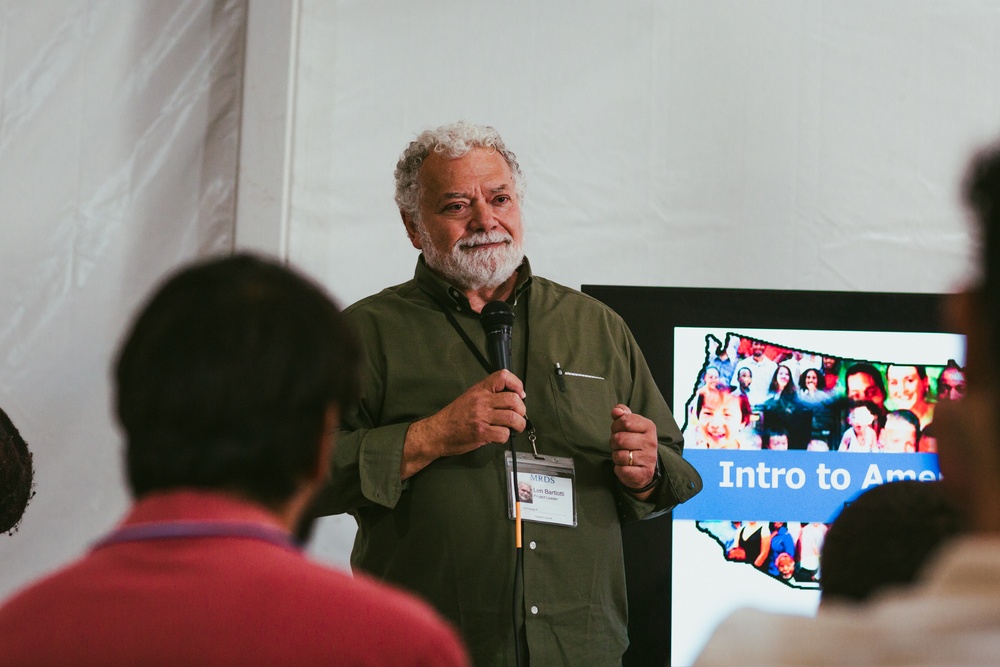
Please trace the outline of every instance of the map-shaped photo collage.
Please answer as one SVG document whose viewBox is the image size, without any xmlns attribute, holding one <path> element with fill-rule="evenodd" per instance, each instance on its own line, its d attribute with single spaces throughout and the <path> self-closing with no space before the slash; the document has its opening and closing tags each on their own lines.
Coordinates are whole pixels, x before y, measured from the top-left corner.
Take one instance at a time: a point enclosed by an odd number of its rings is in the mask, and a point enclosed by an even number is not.
<svg viewBox="0 0 1000 667">
<path fill-rule="evenodd" d="M 722 340 L 711 334 L 705 336 L 705 357 L 697 377 L 692 377 L 681 426 L 686 450 L 703 462 L 712 454 L 698 450 L 760 451 L 759 459 L 786 457 L 780 452 L 817 452 L 810 460 L 825 462 L 856 454 L 896 455 L 888 459 L 896 469 L 907 455 L 928 455 L 938 451 L 932 420 L 936 403 L 960 399 L 965 393 L 964 369 L 951 359 L 942 365 L 908 365 L 892 359 L 855 359 L 826 355 L 820 350 L 804 350 L 731 332 Z M 788 509 L 789 515 L 743 520 L 696 520 L 697 529 L 718 544 L 720 556 L 733 565 L 751 567 L 793 588 L 817 588 L 821 570 L 820 554 L 829 523 L 804 519 Z"/>
</svg>

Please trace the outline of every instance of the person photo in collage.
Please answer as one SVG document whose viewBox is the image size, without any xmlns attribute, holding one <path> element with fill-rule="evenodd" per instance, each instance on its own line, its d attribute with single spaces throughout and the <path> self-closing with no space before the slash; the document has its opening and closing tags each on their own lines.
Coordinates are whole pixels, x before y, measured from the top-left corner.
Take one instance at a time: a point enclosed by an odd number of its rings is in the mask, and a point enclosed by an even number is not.
<svg viewBox="0 0 1000 667">
<path fill-rule="evenodd" d="M 798 450 L 849 454 L 856 452 L 893 454 L 937 453 L 932 421 L 936 403 L 961 399 L 965 390 L 964 370 L 955 362 L 934 366 L 833 357 L 730 333 L 723 342 L 712 336 L 706 336 L 706 357 L 688 402 L 683 432 L 687 449 L 717 449 Z M 789 520 L 797 517 L 774 517 L 767 521 L 697 521 L 698 529 L 716 540 L 726 561 L 747 565 L 791 587 L 817 588 L 821 575 L 820 553 L 829 524 Z"/>
</svg>

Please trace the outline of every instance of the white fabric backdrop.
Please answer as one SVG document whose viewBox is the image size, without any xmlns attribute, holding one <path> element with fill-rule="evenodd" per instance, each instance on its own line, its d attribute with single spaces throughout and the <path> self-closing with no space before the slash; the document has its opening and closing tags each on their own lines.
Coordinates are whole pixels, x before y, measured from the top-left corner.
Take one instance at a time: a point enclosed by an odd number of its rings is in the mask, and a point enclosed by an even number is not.
<svg viewBox="0 0 1000 667">
<path fill-rule="evenodd" d="M 883 0 L 703 2 L 640 0 L 609 2 L 566 0 L 375 2 L 304 0 L 302 10 L 290 236 L 290 259 L 320 278 L 345 304 L 411 277 L 415 259 L 392 201 L 392 171 L 401 149 L 422 129 L 461 118 L 498 127 L 527 173 L 526 248 L 536 272 L 571 286 L 602 284 L 937 292 L 954 290 L 968 271 L 971 244 L 955 191 L 970 150 L 1000 131 L 1000 5 L 985 1 Z M 342 518 L 325 520 L 317 534 L 316 552 L 342 562 L 350 545 L 352 522 Z"/>
<path fill-rule="evenodd" d="M 114 347 L 137 303 L 166 271 L 193 257 L 232 249 L 245 0 L 89 0 L 0 0 L 0 304 L 0 404 L 26 439 L 35 459 L 37 493 L 14 536 L 0 535 L 0 596 L 75 556 L 119 518 L 128 501 L 120 463 L 120 437 L 112 421 L 109 370 Z"/>
</svg>

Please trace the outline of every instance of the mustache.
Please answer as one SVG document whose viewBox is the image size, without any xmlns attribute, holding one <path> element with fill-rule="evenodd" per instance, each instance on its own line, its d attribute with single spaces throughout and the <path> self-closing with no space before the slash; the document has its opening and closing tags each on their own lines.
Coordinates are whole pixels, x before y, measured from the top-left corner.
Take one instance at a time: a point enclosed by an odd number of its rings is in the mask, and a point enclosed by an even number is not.
<svg viewBox="0 0 1000 667">
<path fill-rule="evenodd" d="M 513 239 L 511 235 L 499 230 L 489 232 L 478 232 L 459 240 L 455 245 L 456 248 L 462 250 L 474 248 L 481 245 L 485 245 L 497 243 L 504 243 L 509 244 L 513 243 Z"/>
</svg>

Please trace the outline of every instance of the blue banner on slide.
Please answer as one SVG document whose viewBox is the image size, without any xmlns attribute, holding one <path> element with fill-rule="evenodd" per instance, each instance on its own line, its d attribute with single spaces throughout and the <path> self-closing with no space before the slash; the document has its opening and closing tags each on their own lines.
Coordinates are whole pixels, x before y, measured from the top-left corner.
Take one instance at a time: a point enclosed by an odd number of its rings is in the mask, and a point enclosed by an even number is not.
<svg viewBox="0 0 1000 667">
<path fill-rule="evenodd" d="M 723 450 L 685 449 L 684 456 L 701 474 L 704 484 L 703 492 L 673 510 L 674 519 L 713 520 L 740 520 L 830 522 L 846 503 L 868 488 L 890 481 L 905 479 L 932 481 L 940 478 L 936 454 L 905 454 L 750 450 Z"/>
</svg>

